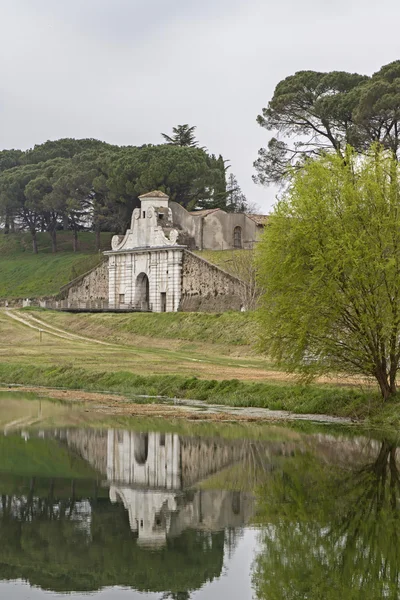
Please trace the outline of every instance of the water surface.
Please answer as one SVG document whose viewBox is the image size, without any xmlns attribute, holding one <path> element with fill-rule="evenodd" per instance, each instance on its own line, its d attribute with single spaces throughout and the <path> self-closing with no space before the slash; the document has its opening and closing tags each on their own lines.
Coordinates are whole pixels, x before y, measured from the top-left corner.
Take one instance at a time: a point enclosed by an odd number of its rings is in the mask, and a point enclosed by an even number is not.
<svg viewBox="0 0 400 600">
<path fill-rule="evenodd" d="M 178 433 L 163 422 L 162 426 L 150 428 L 134 422 L 126 427 L 91 425 L 83 411 L 61 404 L 2 395 L 0 404 L 0 596 L 13 600 L 75 598 L 118 599 L 211 600 L 225 598 L 242 600 L 347 599 L 399 598 L 399 507 L 400 483 L 397 440 L 385 438 L 375 439 L 325 427 L 307 433 L 285 426 L 246 427 L 196 430 L 196 434 Z"/>
</svg>

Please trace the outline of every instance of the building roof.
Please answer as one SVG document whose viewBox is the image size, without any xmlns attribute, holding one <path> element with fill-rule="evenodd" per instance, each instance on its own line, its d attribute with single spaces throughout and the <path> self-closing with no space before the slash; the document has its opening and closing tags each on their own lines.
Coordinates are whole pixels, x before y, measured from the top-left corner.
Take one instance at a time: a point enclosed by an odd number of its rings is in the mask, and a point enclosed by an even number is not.
<svg viewBox="0 0 400 600">
<path fill-rule="evenodd" d="M 213 213 L 218 211 L 222 209 L 218 208 L 214 208 L 212 209 L 206 209 L 194 211 L 191 211 L 190 214 L 194 216 L 206 216 Z"/>
<path fill-rule="evenodd" d="M 251 214 L 247 214 L 247 216 L 251 219 L 258 225 L 263 226 L 267 224 L 269 217 L 268 215 Z"/>
<path fill-rule="evenodd" d="M 161 191 L 156 190 L 156 191 L 149 192 L 145 194 L 139 196 L 140 199 L 153 198 L 169 198 L 168 195 L 167 195 Z"/>
</svg>

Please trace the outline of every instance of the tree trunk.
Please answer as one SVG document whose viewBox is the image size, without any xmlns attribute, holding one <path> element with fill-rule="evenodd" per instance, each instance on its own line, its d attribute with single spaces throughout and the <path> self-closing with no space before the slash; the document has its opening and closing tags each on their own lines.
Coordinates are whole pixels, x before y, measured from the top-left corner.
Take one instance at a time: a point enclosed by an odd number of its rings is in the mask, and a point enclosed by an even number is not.
<svg viewBox="0 0 400 600">
<path fill-rule="evenodd" d="M 77 252 L 78 250 L 78 233 L 76 228 L 74 226 L 73 233 L 73 252 Z"/>
<path fill-rule="evenodd" d="M 13 217 L 10 217 L 9 221 L 10 225 L 10 229 L 11 233 L 15 233 L 15 222 Z"/>
<path fill-rule="evenodd" d="M 396 393 L 396 388 L 394 384 L 394 390 L 389 382 L 388 375 L 384 369 L 378 366 L 375 371 L 374 375 L 378 383 L 384 401 L 385 401 Z"/>
<path fill-rule="evenodd" d="M 50 232 L 52 244 L 52 253 L 56 253 L 57 251 L 57 237 L 56 230 L 54 227 Z"/>
<path fill-rule="evenodd" d="M 6 214 L 5 220 L 4 233 L 5 235 L 9 234 L 10 230 L 9 216 L 7 215 Z"/>
<path fill-rule="evenodd" d="M 31 230 L 32 242 L 33 249 L 33 253 L 36 254 L 38 253 L 38 248 L 37 241 L 36 230 Z"/>
</svg>

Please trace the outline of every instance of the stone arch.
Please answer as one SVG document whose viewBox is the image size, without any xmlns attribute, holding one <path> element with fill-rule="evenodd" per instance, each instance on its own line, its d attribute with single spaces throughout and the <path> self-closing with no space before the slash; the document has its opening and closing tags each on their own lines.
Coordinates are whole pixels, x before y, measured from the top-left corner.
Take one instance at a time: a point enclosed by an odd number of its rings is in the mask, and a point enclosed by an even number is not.
<svg viewBox="0 0 400 600">
<path fill-rule="evenodd" d="M 242 229 L 239 225 L 234 228 L 233 235 L 233 244 L 234 248 L 241 249 L 242 247 Z"/>
<path fill-rule="evenodd" d="M 134 457 L 137 464 L 142 465 L 146 463 L 148 456 L 148 452 L 149 438 L 148 433 L 139 433 L 134 435 Z"/>
<path fill-rule="evenodd" d="M 135 284 L 135 307 L 136 307 L 142 310 L 149 310 L 149 279 L 146 273 L 141 272 L 137 277 Z"/>
</svg>

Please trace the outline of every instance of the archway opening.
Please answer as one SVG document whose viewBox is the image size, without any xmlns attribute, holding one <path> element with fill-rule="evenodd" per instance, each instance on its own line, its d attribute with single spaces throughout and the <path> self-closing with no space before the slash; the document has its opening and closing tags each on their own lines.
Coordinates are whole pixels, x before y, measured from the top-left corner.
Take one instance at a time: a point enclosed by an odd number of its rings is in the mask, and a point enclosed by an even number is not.
<svg viewBox="0 0 400 600">
<path fill-rule="evenodd" d="M 148 277 L 145 273 L 141 273 L 136 277 L 135 292 L 135 307 L 141 310 L 149 310 L 149 281 Z"/>
<path fill-rule="evenodd" d="M 242 230 L 240 226 L 236 226 L 234 229 L 233 236 L 233 242 L 234 248 L 241 249 L 242 247 Z"/>
</svg>

